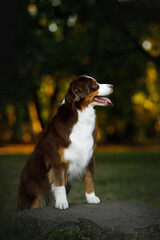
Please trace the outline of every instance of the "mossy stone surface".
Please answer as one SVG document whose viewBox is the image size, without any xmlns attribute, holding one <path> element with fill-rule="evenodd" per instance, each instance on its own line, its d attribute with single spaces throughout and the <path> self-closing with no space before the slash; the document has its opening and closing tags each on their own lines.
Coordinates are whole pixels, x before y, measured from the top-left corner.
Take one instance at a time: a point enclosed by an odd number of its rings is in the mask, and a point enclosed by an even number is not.
<svg viewBox="0 0 160 240">
<path fill-rule="evenodd" d="M 72 233 L 72 239 L 77 239 L 92 239 L 121 240 L 160 240 L 160 209 L 154 207 L 147 204 L 139 203 L 135 203 L 128 201 L 106 201 L 96 205 L 83 203 L 70 204 L 69 209 L 65 210 L 59 210 L 52 207 L 41 208 L 26 210 L 24 210 L 18 213 L 16 224 L 18 227 L 40 239 L 44 239 L 47 240 L 47 233 L 48 235 L 48 239 L 51 240 L 51 236 L 55 234 L 60 234 L 62 240 L 64 235 L 66 239 Z M 55 235 L 53 239 L 56 239 Z"/>
</svg>

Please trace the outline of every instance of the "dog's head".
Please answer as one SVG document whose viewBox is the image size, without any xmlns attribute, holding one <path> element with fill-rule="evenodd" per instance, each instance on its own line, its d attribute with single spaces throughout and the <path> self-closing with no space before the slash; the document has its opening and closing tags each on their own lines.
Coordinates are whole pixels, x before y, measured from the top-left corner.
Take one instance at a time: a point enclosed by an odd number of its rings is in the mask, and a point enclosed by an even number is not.
<svg viewBox="0 0 160 240">
<path fill-rule="evenodd" d="M 97 83 L 95 79 L 91 77 L 85 75 L 81 75 L 83 76 L 80 76 L 75 80 L 72 81 L 69 88 L 67 95 L 66 93 L 65 101 L 69 103 L 73 103 L 74 102 L 78 105 L 79 105 L 81 109 L 82 109 L 88 106 L 89 105 L 95 106 L 99 105 L 100 106 L 113 105 L 109 98 L 104 97 L 114 92 L 113 91 L 113 85 L 109 84 L 101 84 Z"/>
</svg>

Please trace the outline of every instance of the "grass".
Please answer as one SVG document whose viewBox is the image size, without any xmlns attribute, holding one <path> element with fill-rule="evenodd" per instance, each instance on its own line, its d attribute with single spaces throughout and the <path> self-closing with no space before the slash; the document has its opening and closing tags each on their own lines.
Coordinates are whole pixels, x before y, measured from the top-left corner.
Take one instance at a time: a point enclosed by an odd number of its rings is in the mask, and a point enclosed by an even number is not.
<svg viewBox="0 0 160 240">
<path fill-rule="evenodd" d="M 101 200 L 127 200 L 145 202 L 160 207 L 160 153 L 156 152 L 134 152 L 100 152 L 96 153 L 95 181 L 96 191 Z M 1 214 L 0 223 L 0 240 L 11 239 L 17 239 L 11 230 L 15 220 L 17 212 L 17 191 L 19 180 L 21 170 L 28 156 L 29 155 L 0 155 L 0 210 Z M 82 181 L 77 181 L 73 186 L 70 194 L 68 198 L 70 202 L 78 202 L 85 201 L 84 194 L 84 187 Z"/>
<path fill-rule="evenodd" d="M 117 153 L 106 153 L 102 152 L 96 154 L 95 179 L 96 192 L 102 201 L 105 200 L 127 200 L 145 202 L 160 207 L 160 153 L 135 152 Z M 80 201 L 78 200 L 85 201 L 84 194 L 83 195 L 84 190 L 83 183 L 78 180 L 73 187 L 69 196 L 69 200 Z"/>
</svg>

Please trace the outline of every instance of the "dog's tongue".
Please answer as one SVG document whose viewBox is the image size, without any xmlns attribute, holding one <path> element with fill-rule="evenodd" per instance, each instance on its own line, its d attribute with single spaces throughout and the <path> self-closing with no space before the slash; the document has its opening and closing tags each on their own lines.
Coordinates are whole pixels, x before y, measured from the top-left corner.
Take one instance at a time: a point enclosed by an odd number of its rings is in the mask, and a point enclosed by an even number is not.
<svg viewBox="0 0 160 240">
<path fill-rule="evenodd" d="M 109 105 L 113 106 L 113 104 L 109 98 L 97 96 L 95 98 L 94 96 L 94 101 L 99 102 L 97 103 L 107 104 L 111 104 Z"/>
</svg>

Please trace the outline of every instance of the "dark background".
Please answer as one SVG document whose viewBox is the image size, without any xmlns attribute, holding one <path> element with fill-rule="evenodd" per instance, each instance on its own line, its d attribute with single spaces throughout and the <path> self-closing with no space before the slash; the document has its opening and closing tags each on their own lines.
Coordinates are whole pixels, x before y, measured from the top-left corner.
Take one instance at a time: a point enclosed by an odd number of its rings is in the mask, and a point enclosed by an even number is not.
<svg viewBox="0 0 160 240">
<path fill-rule="evenodd" d="M 115 107 L 100 108 L 97 112 L 98 126 L 98 138 L 101 144 L 114 143 L 155 144 L 160 140 L 160 97 L 159 93 L 160 87 L 159 77 L 160 61 L 160 0 L 113 0 L 109 1 L 103 0 L 82 0 L 78 1 L 70 0 L 63 1 L 57 0 L 19 0 L 15 1 L 10 0 L 1 2 L 1 65 L 0 88 L 0 143 L 27 143 L 34 142 L 42 127 L 44 127 L 63 99 L 68 86 L 69 82 L 79 75 L 86 74 L 96 78 L 99 83 L 112 83 L 115 88 L 114 92 L 110 97 Z"/>
<path fill-rule="evenodd" d="M 102 201 L 111 200 L 125 200 L 143 202 L 160 207 L 160 150 L 159 146 L 160 140 L 160 78 L 159 74 L 160 66 L 160 0 L 68 0 L 64 1 L 60 0 L 7 0 L 1 2 L 0 18 L 1 22 L 0 35 L 0 114 L 0 209 L 1 216 L 0 221 L 0 240 L 25 240 L 29 238 L 23 233 L 15 232 L 14 226 L 17 215 L 17 193 L 21 171 L 29 155 L 40 132 L 55 112 L 63 99 L 70 82 L 79 75 L 86 74 L 96 78 L 99 83 L 109 83 L 114 85 L 114 91 L 110 98 L 114 104 L 113 108 L 109 106 L 96 108 L 99 147 L 95 155 L 96 159 L 95 178 L 96 193 Z M 85 202 L 83 181 L 76 181 L 69 196 L 69 202 Z"/>
</svg>

